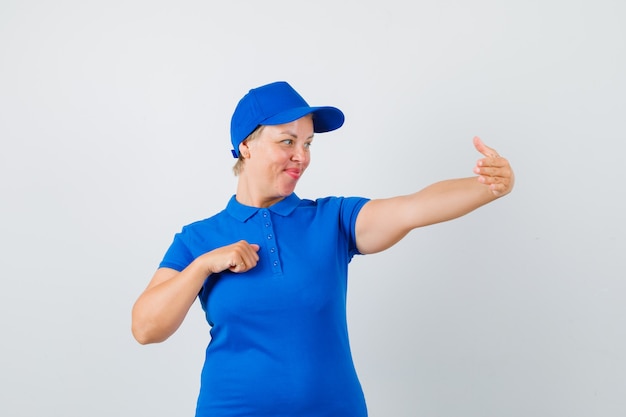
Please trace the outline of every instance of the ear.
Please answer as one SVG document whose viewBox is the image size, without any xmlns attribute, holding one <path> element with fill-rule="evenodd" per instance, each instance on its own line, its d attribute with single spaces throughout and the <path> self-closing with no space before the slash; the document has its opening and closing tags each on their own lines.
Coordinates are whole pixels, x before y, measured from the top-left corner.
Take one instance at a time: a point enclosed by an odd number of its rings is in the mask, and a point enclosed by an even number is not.
<svg viewBox="0 0 626 417">
<path fill-rule="evenodd" d="M 246 139 L 239 144 L 239 154 L 244 158 L 249 158 L 250 154 L 249 149 Z"/>
</svg>

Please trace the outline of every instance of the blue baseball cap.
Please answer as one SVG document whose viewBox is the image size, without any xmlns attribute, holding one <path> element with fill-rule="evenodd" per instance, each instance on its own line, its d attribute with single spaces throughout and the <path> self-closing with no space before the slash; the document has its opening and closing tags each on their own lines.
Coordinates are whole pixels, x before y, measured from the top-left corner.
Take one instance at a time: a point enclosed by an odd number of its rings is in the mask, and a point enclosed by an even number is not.
<svg viewBox="0 0 626 417">
<path fill-rule="evenodd" d="M 337 108 L 328 106 L 312 107 L 286 82 L 279 81 L 252 89 L 241 99 L 236 107 L 231 120 L 231 140 L 233 147 L 232 154 L 237 159 L 239 155 L 239 144 L 244 140 L 260 125 L 277 125 L 292 122 L 308 114 L 313 114 L 314 133 L 322 133 L 337 129 L 343 125 L 345 118 L 343 112 Z"/>
</svg>

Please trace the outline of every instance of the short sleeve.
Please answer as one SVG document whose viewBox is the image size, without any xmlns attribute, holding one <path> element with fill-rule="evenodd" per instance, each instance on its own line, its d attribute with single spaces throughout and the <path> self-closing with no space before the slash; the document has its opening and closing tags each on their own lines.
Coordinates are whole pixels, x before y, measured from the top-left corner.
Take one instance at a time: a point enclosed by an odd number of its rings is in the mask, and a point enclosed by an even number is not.
<svg viewBox="0 0 626 417">
<path fill-rule="evenodd" d="M 165 254 L 159 266 L 160 268 L 164 267 L 173 269 L 179 271 L 181 271 L 187 267 L 194 259 L 194 258 L 188 246 L 185 242 L 186 229 L 184 227 L 181 232 L 176 234 L 172 243 Z"/>
<path fill-rule="evenodd" d="M 340 226 L 347 235 L 349 240 L 349 245 L 350 257 L 356 254 L 360 254 L 357 248 L 356 239 L 356 232 L 355 227 L 357 218 L 360 211 L 365 204 L 370 201 L 368 198 L 358 197 L 343 197 L 341 200 L 340 221 Z"/>
</svg>

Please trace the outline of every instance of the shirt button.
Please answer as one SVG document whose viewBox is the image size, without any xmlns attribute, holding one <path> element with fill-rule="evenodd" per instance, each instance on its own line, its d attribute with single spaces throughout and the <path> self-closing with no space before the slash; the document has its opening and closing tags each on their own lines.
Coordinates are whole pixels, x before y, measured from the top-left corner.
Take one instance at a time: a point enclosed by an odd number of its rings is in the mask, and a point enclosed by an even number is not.
<svg viewBox="0 0 626 417">
<path fill-rule="evenodd" d="M 268 234 L 267 237 L 268 240 L 271 240 L 272 239 L 272 235 L 270 234 Z"/>
<path fill-rule="evenodd" d="M 272 253 L 274 253 L 276 249 L 275 248 L 271 248 L 270 251 Z"/>
<path fill-rule="evenodd" d="M 267 221 L 265 224 L 265 227 L 269 227 L 270 225 L 269 221 L 268 223 Z"/>
<path fill-rule="evenodd" d="M 274 261 L 273 264 L 275 267 L 278 266 L 278 261 Z"/>
</svg>

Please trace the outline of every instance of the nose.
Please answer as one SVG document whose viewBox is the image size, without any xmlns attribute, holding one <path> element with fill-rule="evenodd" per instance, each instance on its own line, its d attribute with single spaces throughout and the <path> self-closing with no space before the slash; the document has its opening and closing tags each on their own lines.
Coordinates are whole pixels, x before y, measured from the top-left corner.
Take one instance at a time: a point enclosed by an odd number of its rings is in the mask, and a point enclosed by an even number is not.
<svg viewBox="0 0 626 417">
<path fill-rule="evenodd" d="M 298 162 L 304 162 L 308 156 L 308 149 L 305 148 L 306 145 L 298 145 L 300 146 L 295 146 L 293 149 L 292 160 Z"/>
</svg>

